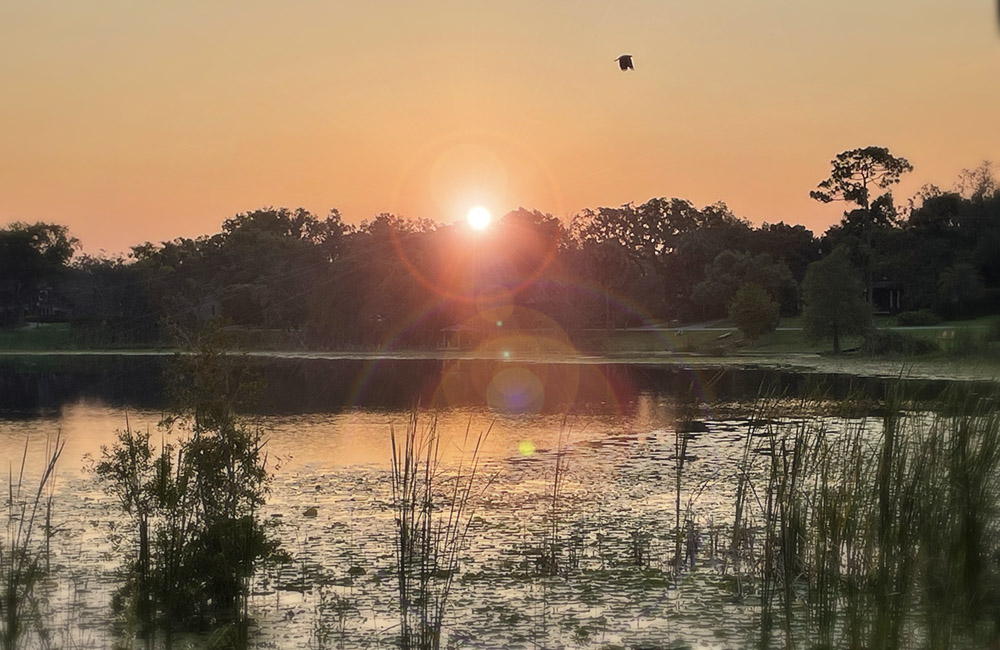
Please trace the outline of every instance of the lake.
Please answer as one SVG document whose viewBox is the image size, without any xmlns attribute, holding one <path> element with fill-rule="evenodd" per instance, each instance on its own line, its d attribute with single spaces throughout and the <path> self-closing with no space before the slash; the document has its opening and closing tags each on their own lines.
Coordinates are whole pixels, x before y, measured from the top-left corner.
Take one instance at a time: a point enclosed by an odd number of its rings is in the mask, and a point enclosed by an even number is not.
<svg viewBox="0 0 1000 650">
<path fill-rule="evenodd" d="M 495 648 L 586 647 L 746 647 L 759 635 L 760 594 L 739 582 L 734 537 L 749 547 L 748 559 L 764 546 L 766 500 L 762 492 L 746 503 L 741 535 L 734 533 L 735 497 L 741 479 L 764 487 L 775 452 L 774 441 L 796 431 L 832 441 L 853 435 L 876 441 L 882 434 L 883 402 L 892 382 L 846 375 L 809 375 L 773 369 L 587 362 L 540 363 L 529 360 L 350 359 L 254 358 L 247 362 L 260 390 L 243 415 L 264 425 L 273 479 L 265 516 L 293 561 L 259 571 L 251 604 L 255 647 L 390 647 L 399 627 L 393 551 L 396 526 L 392 504 L 390 431 L 405 432 L 411 412 L 417 412 L 419 430 L 437 427 L 446 475 L 468 459 L 473 439 L 489 431 L 480 451 L 480 481 L 470 503 L 470 533 L 448 601 L 442 638 L 455 647 Z M 29 478 L 36 475 L 56 435 L 66 442 L 54 488 L 49 578 L 43 584 L 42 622 L 58 646 L 102 648 L 127 637 L 110 607 L 120 559 L 110 539 L 121 532 L 122 518 L 88 469 L 121 428 L 156 431 L 172 392 L 166 356 L 28 357 L 0 362 L 0 462 L 15 473 L 26 448 Z M 935 398 L 954 383 L 941 380 L 907 383 L 910 405 Z M 931 416 L 911 406 L 905 415 L 917 426 Z M 182 641 L 192 647 L 207 646 L 209 637 L 191 636 Z"/>
</svg>

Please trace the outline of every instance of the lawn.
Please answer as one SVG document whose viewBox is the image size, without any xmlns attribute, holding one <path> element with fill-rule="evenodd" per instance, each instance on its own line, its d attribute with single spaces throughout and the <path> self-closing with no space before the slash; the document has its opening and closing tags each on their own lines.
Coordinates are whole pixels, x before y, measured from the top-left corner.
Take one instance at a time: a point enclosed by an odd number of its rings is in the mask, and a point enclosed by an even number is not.
<svg viewBox="0 0 1000 650">
<path fill-rule="evenodd" d="M 69 323 L 33 323 L 23 327 L 10 329 L 0 327 L 0 349 L 13 350 L 48 350 L 73 349 L 77 347 L 76 338 Z"/>
</svg>

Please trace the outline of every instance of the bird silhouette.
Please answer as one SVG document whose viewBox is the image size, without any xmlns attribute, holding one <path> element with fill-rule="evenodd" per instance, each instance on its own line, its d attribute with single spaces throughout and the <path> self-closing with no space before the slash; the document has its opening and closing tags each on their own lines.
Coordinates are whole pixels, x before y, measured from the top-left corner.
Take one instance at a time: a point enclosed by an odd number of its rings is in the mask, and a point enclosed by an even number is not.
<svg viewBox="0 0 1000 650">
<path fill-rule="evenodd" d="M 620 56 L 615 59 L 618 63 L 621 70 L 624 71 L 630 70 L 634 70 L 632 59 L 632 55 L 628 54 L 625 54 Z"/>
</svg>

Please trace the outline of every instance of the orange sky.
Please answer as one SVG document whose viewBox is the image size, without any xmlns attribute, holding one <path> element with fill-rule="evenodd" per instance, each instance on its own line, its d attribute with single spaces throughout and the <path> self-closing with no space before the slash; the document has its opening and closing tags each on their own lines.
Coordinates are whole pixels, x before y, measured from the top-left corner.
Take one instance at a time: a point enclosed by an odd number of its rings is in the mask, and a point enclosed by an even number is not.
<svg viewBox="0 0 1000 650">
<path fill-rule="evenodd" d="M 501 213 L 521 205 L 566 217 L 583 208 L 678 195 L 701 205 L 721 200 L 752 221 L 803 223 L 818 234 L 840 217 L 843 205 L 822 206 L 808 197 L 838 151 L 870 145 L 886 146 L 916 167 L 896 193 L 903 200 L 928 181 L 949 187 L 962 168 L 1000 157 L 1000 43 L 993 0 L 842 0 L 836 3 L 797 0 L 487 1 L 349 2 L 340 0 L 131 2 L 104 0 L 0 1 L 0 221 L 50 221 L 67 224 L 88 252 L 125 250 L 134 243 L 217 232 L 223 219 L 261 206 L 305 207 L 321 215 L 334 206 L 353 224 L 384 211 L 451 222 L 475 202 Z M 634 54 L 635 72 L 620 73 L 613 59 L 624 52 Z"/>
</svg>

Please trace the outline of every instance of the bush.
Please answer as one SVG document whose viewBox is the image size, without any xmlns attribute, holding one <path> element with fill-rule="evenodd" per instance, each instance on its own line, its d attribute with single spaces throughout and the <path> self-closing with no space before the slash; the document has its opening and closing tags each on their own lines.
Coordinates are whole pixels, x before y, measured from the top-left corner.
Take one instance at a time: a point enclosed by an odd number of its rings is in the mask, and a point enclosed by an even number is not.
<svg viewBox="0 0 1000 650">
<path fill-rule="evenodd" d="M 922 309 L 917 311 L 909 311 L 898 314 L 897 319 L 897 325 L 901 327 L 930 326 L 939 324 L 943 321 L 939 316 L 929 309 Z"/>
<path fill-rule="evenodd" d="M 960 357 L 968 357 L 987 353 L 989 350 L 989 334 L 981 335 L 967 328 L 957 328 L 948 348 L 948 352 L 953 356 Z"/>
<path fill-rule="evenodd" d="M 866 340 L 861 350 L 866 354 L 877 356 L 898 354 L 903 355 L 918 355 L 929 354 L 940 350 L 939 346 L 933 341 L 907 333 L 888 330 L 875 330 Z"/>
<path fill-rule="evenodd" d="M 993 342 L 1000 341 L 1000 317 L 996 317 L 991 320 L 988 331 L 987 336 L 987 340 Z"/>
<path fill-rule="evenodd" d="M 113 445 L 102 447 L 101 458 L 93 470 L 107 493 L 117 498 L 123 513 L 130 517 L 129 533 L 121 538 L 126 579 L 115 601 L 132 611 L 139 626 L 138 635 L 152 644 L 157 629 L 164 629 L 166 646 L 170 648 L 173 631 L 194 631 L 225 627 L 233 631 L 239 646 L 245 647 L 248 631 L 247 603 L 252 575 L 261 563 L 285 559 L 276 542 L 269 539 L 260 513 L 271 479 L 261 427 L 236 415 L 232 407 L 247 384 L 236 379 L 242 371 L 233 360 L 209 344 L 195 355 L 178 356 L 178 395 L 174 413 L 164 419 L 164 438 L 158 445 L 148 432 L 135 431 L 126 426 Z"/>
</svg>

